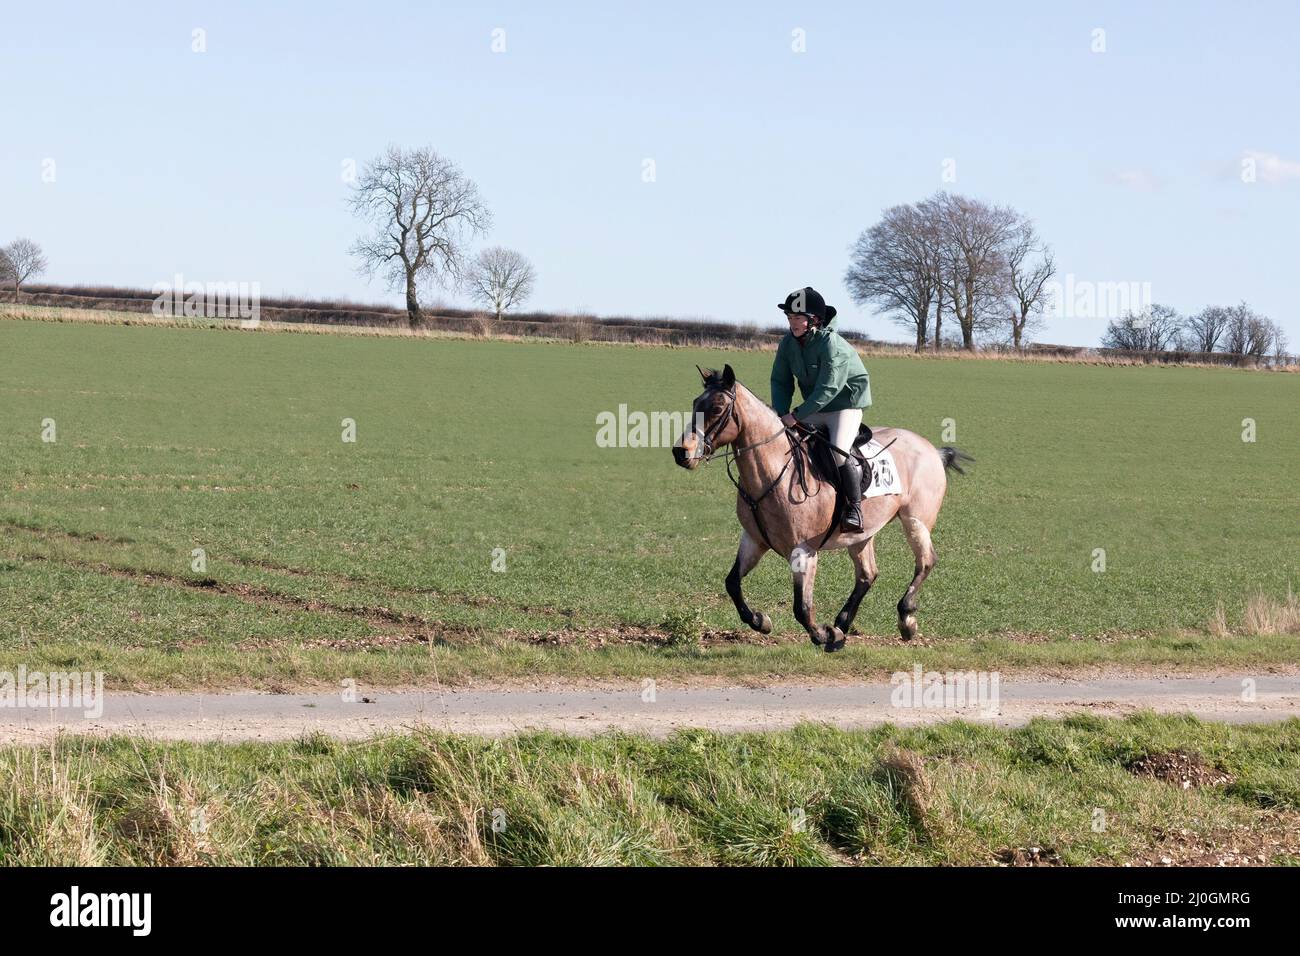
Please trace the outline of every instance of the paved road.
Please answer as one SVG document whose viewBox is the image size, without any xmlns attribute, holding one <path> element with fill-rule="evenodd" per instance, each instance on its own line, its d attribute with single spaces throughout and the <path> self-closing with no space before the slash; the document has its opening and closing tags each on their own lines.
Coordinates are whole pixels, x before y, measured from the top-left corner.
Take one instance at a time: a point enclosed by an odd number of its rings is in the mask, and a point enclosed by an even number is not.
<svg viewBox="0 0 1300 956">
<path fill-rule="evenodd" d="M 1300 715 L 1300 676 L 1219 676 L 1210 678 L 1105 678 L 1089 680 L 1000 679 L 995 702 L 991 684 L 985 686 L 984 706 L 937 705 L 922 698 L 923 707 L 898 706 L 890 683 L 818 685 L 777 684 L 761 688 L 657 687 L 652 694 L 640 685 L 538 691 L 517 689 L 392 691 L 359 689 L 352 701 L 336 694 L 105 694 L 99 715 L 72 708 L 42 709 L 0 707 L 0 742 L 38 742 L 59 731 L 97 734 L 126 733 L 164 739 L 239 741 L 289 739 L 314 731 L 351 739 L 419 727 L 498 736 L 536 727 L 584 735 L 612 728 L 661 735 L 683 727 L 706 727 L 727 732 L 780 729 L 805 721 L 822 721 L 850 729 L 888 722 L 911 726 L 959 717 L 1004 726 L 1020 725 L 1035 716 L 1057 716 L 1077 712 L 1117 716 L 1145 708 L 1160 712 L 1189 712 L 1205 719 L 1235 722 L 1268 722 Z M 1253 699 L 1243 681 L 1253 681 Z"/>
</svg>

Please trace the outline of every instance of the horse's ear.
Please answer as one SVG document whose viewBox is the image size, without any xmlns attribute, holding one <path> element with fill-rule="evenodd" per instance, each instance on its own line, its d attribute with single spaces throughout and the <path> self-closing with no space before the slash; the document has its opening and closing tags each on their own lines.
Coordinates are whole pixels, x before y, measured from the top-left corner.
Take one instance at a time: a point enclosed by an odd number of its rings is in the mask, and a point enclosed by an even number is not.
<svg viewBox="0 0 1300 956">
<path fill-rule="evenodd" d="M 732 368 L 729 364 L 726 364 L 723 371 L 722 383 L 725 388 L 731 388 L 735 383 L 736 379 L 735 374 Z"/>
<path fill-rule="evenodd" d="M 697 364 L 696 367 L 700 374 L 703 381 L 707 384 L 708 381 L 713 374 L 712 370 L 702 368 Z"/>
</svg>

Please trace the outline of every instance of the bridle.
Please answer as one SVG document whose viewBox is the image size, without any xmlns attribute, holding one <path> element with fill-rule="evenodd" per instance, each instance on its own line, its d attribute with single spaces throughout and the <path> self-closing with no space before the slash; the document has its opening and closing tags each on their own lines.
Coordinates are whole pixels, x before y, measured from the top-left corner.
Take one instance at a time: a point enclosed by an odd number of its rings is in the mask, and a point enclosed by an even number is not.
<svg viewBox="0 0 1300 956">
<path fill-rule="evenodd" d="M 712 426 L 705 430 L 701 430 L 699 426 L 693 426 L 693 432 L 700 436 L 703 453 L 699 464 L 706 464 L 715 457 L 714 443 L 725 427 L 733 421 L 738 421 L 735 408 L 737 399 L 735 385 L 725 392 L 728 402 L 724 413 L 719 415 Z M 706 390 L 706 394 L 723 390 L 719 388 L 711 388 Z"/>
<path fill-rule="evenodd" d="M 811 454 L 804 443 L 804 438 L 815 439 L 847 458 L 851 453 L 839 448 L 814 431 L 804 431 L 782 424 L 781 428 L 772 435 L 748 445 L 738 447 L 728 446 L 724 453 L 727 475 L 748 507 L 764 541 L 772 551 L 776 551 L 761 520 L 758 506 L 780 483 L 793 464 L 795 472 L 794 482 L 803 490 L 805 500 L 818 494 L 822 488 L 820 480 L 816 491 L 809 491 L 807 479 Z M 741 454 L 772 442 L 783 435 L 789 437 L 790 447 L 785 463 L 774 479 L 756 496 L 750 495 L 743 487 L 733 472 L 732 467 Z M 714 443 L 728 423 L 735 421 L 740 425 L 736 410 L 737 394 L 735 384 L 725 392 L 728 402 L 726 409 L 706 431 L 695 425 L 691 431 L 701 437 L 704 452 L 699 463 L 706 464 L 715 457 Z M 831 522 L 818 547 L 824 546 L 839 525 L 841 518 L 842 503 L 838 494 Z M 898 439 L 894 438 L 874 454 L 880 454 Z M 719 387 L 706 388 L 706 394 L 724 390 Z"/>
<path fill-rule="evenodd" d="M 713 425 L 706 430 L 702 430 L 696 425 L 691 431 L 700 436 L 703 452 L 700 458 L 700 465 L 707 464 L 717 455 L 713 444 L 727 425 L 733 421 L 740 425 L 736 412 L 737 395 L 735 386 L 725 391 L 728 401 L 725 411 L 718 416 Z M 766 438 L 748 445 L 726 449 L 725 456 L 729 462 L 734 460 L 742 453 L 770 443 L 785 434 L 794 435 L 794 431 L 784 424 L 781 429 Z M 720 388 L 710 388 L 706 392 L 724 391 Z"/>
<path fill-rule="evenodd" d="M 770 549 L 776 550 L 767 534 L 759 514 L 759 505 L 780 483 L 793 464 L 795 471 L 795 480 L 802 489 L 806 498 L 819 492 L 809 492 L 807 484 L 806 452 L 794 428 L 782 424 L 780 429 L 768 437 L 744 446 L 736 447 L 728 445 L 724 451 L 727 474 L 742 500 L 747 504 L 763 539 Z M 771 443 L 783 435 L 790 439 L 790 447 L 785 463 L 774 479 L 755 497 L 745 490 L 732 470 L 733 465 L 743 453 Z M 740 424 L 736 411 L 737 393 L 734 385 L 727 392 L 728 405 L 711 427 L 703 431 L 697 426 L 692 430 L 700 435 L 704 452 L 699 464 L 706 464 L 715 457 L 714 442 L 728 424 L 734 421 Z M 721 391 L 718 387 L 705 391 Z"/>
</svg>

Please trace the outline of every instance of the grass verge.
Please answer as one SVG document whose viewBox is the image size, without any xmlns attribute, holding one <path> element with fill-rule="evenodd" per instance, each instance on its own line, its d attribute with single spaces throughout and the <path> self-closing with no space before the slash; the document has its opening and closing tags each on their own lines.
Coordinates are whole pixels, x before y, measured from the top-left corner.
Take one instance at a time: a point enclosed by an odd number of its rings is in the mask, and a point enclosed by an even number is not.
<svg viewBox="0 0 1300 956">
<path fill-rule="evenodd" d="M 1118 721 L 1081 716 L 1005 731 L 956 721 L 923 729 L 846 732 L 809 724 L 784 733 L 728 735 L 685 730 L 663 741 L 615 733 L 588 739 L 536 733 L 497 740 L 425 733 L 348 744 L 316 736 L 285 744 L 173 744 L 67 737 L 47 749 L 0 749 L 0 863 L 34 865 L 715 864 L 778 865 L 1295 863 L 1300 849 L 1300 720 L 1265 726 L 1233 726 L 1145 714 Z"/>
</svg>

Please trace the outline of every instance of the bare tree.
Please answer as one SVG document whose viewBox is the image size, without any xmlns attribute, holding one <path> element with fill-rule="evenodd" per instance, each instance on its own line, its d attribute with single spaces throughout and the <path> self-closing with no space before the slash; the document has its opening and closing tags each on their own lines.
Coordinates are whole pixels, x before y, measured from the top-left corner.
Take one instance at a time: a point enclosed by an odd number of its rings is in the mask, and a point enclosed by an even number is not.
<svg viewBox="0 0 1300 956">
<path fill-rule="evenodd" d="M 1272 347 L 1277 326 L 1267 317 L 1257 315 L 1248 327 L 1247 344 L 1245 354 L 1254 359 L 1257 365 L 1267 357 Z"/>
<path fill-rule="evenodd" d="M 1008 291 L 1007 249 L 1020 217 L 1010 208 L 991 206 L 978 200 L 942 193 L 928 202 L 941 228 L 945 288 L 961 330 L 963 347 L 968 350 L 974 350 L 976 333 L 987 329 L 1000 320 Z"/>
<path fill-rule="evenodd" d="M 1273 344 L 1275 325 L 1268 319 L 1254 311 L 1244 302 L 1227 310 L 1229 314 L 1229 320 L 1225 332 L 1225 351 L 1236 356 L 1240 363 L 1251 357 L 1258 363 L 1268 354 L 1270 347 Z"/>
<path fill-rule="evenodd" d="M 1007 281 L 1011 306 L 1010 318 L 1012 343 L 1015 349 L 1021 350 L 1025 334 L 1042 326 L 1042 314 L 1047 294 L 1044 288 L 1055 274 L 1055 262 L 1050 248 L 1040 240 L 1030 219 L 1021 219 L 1013 229 L 1006 253 Z"/>
<path fill-rule="evenodd" d="M 373 225 L 372 235 L 359 239 L 350 250 L 361 259 L 360 271 L 369 276 L 381 274 L 393 290 L 405 289 L 408 324 L 418 328 L 422 320 L 418 296 L 419 285 L 431 280 L 449 288 L 458 286 L 463 278 L 465 242 L 489 229 L 492 216 L 480 198 L 477 186 L 455 164 L 428 147 L 407 150 L 391 145 L 385 153 L 367 164 L 357 182 L 350 203 L 355 213 Z"/>
<path fill-rule="evenodd" d="M 926 346 L 930 308 L 938 287 L 937 263 L 938 259 L 937 237 L 931 224 L 916 206 L 900 205 L 886 209 L 880 222 L 863 232 L 853 246 L 844 281 L 853 301 L 859 305 L 871 303 L 882 307 L 896 323 L 914 332 L 917 353 Z"/>
<path fill-rule="evenodd" d="M 1214 352 L 1231 321 L 1232 311 L 1227 308 L 1216 306 L 1208 306 L 1186 320 L 1184 330 L 1189 351 L 1208 353 Z"/>
<path fill-rule="evenodd" d="M 940 268 L 936 269 L 936 283 L 934 309 L 934 325 L 933 348 L 936 352 L 942 350 L 943 344 L 942 326 L 944 310 L 944 295 L 946 287 L 943 280 L 943 273 L 941 269 L 941 263 L 939 263 Z"/>
<path fill-rule="evenodd" d="M 1126 351 L 1157 352 L 1166 351 L 1176 344 L 1183 322 L 1174 308 L 1158 304 L 1153 304 L 1141 313 L 1127 313 L 1119 319 L 1111 321 L 1102 337 L 1102 347 Z"/>
<path fill-rule="evenodd" d="M 0 288 L 9 283 L 14 282 L 16 273 L 14 268 L 8 257 L 6 250 L 0 246 Z"/>
<path fill-rule="evenodd" d="M 1276 364 L 1281 365 L 1287 358 L 1288 338 L 1285 332 L 1280 326 L 1273 322 L 1273 333 L 1271 347 L 1273 358 Z"/>
<path fill-rule="evenodd" d="M 935 350 L 944 346 L 943 321 L 946 311 L 956 317 L 962 347 L 973 351 L 977 335 L 994 329 L 1006 330 L 1010 310 L 1010 339 L 1021 348 L 1025 333 L 1040 321 L 1047 297 L 1047 285 L 1057 270 L 1050 250 L 1039 237 L 1030 221 L 1009 207 L 998 207 L 942 191 L 915 204 L 891 207 L 885 211 L 880 222 L 863 232 L 853 247 L 845 281 L 852 298 L 859 304 L 872 303 L 884 309 L 894 321 L 914 332 L 917 352 L 933 341 Z M 934 316 L 933 339 L 929 333 L 931 312 Z"/>
<path fill-rule="evenodd" d="M 1111 320 L 1101 338 L 1101 343 L 1104 348 L 1132 351 L 1144 351 L 1145 333 L 1136 322 L 1136 318 L 1132 313 L 1128 313 L 1115 320 Z"/>
<path fill-rule="evenodd" d="M 494 311 L 496 321 L 500 321 L 504 312 L 525 301 L 532 293 L 536 278 L 535 272 L 529 260 L 518 252 L 501 247 L 493 247 L 480 251 L 469 267 L 466 274 L 466 283 L 471 297 Z"/>
<path fill-rule="evenodd" d="M 934 281 L 934 322 L 933 349 L 937 352 L 943 349 L 942 327 L 945 304 L 946 283 L 946 252 L 944 240 L 944 222 L 942 212 L 946 194 L 941 191 L 933 196 L 918 203 L 916 208 L 923 221 L 927 241 L 927 251 L 931 260 L 930 268 Z"/>
<path fill-rule="evenodd" d="M 14 282 L 14 303 L 18 302 L 22 284 L 27 281 L 44 273 L 47 269 L 48 263 L 39 245 L 27 238 L 18 238 L 3 249 L 3 260 L 0 264 L 0 274 L 7 274 L 7 279 Z"/>
</svg>

